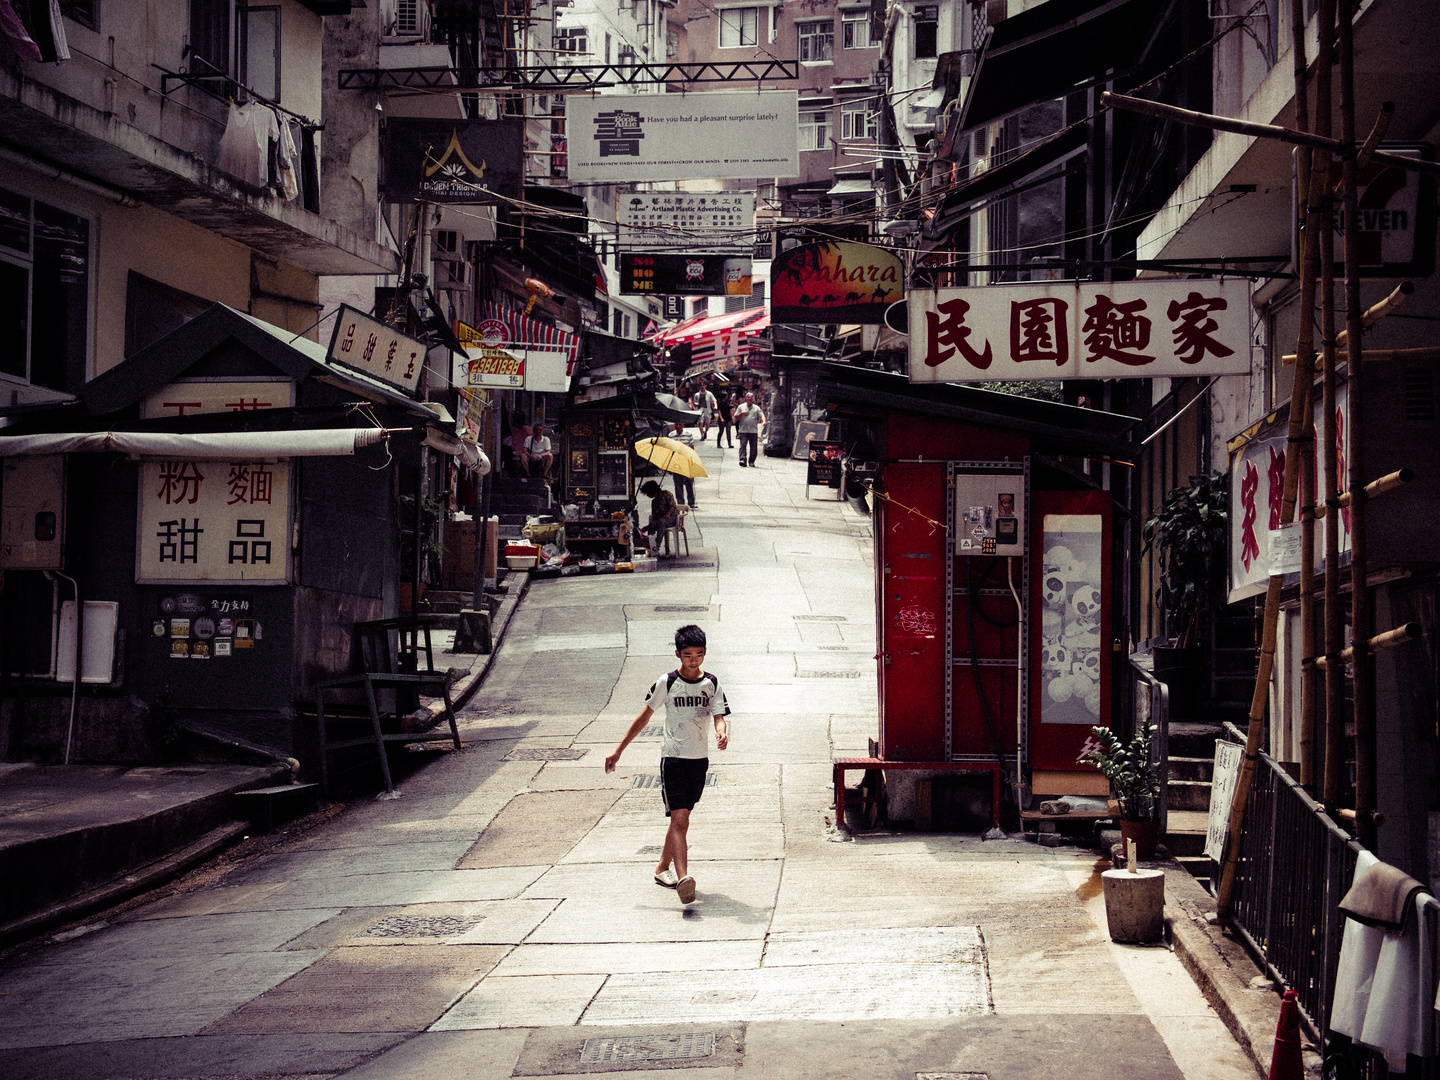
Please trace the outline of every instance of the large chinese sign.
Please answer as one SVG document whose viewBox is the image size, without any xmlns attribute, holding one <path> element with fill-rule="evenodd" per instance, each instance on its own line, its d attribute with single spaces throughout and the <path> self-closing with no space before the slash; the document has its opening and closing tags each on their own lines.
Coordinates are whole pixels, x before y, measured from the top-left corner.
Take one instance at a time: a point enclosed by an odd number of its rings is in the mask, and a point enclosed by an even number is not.
<svg viewBox="0 0 1440 1080">
<path fill-rule="evenodd" d="M 909 294 L 910 378 L 913 382 L 944 382 L 1171 377 L 1191 375 L 1247 374 L 1250 370 L 1250 286 L 1244 279 L 1057 284 L 1041 283 L 914 291 Z"/>
<path fill-rule="evenodd" d="M 141 467 L 137 536 L 136 579 L 138 583 L 183 583 L 213 581 L 284 582 L 289 580 L 291 462 L 284 460 L 271 462 L 177 461 L 145 462 Z"/>
<path fill-rule="evenodd" d="M 244 413 L 276 408 L 291 408 L 294 403 L 294 383 L 288 379 L 248 381 L 182 381 L 170 384 L 146 397 L 141 403 L 141 416 L 145 419 L 188 416 L 203 413 Z"/>
<path fill-rule="evenodd" d="M 393 202 L 408 202 L 418 198 L 432 203 L 485 204 L 521 199 L 523 120 L 513 119 L 483 119 L 441 120 L 388 118 L 386 122 L 386 195 Z"/>
<path fill-rule="evenodd" d="M 1228 601 L 1232 603 L 1264 592 L 1272 571 L 1285 569 L 1276 565 L 1284 538 L 1280 535 L 1284 492 L 1284 462 L 1288 430 L 1276 415 L 1232 441 L 1229 523 L 1230 529 L 1230 588 Z M 1323 570 L 1326 545 L 1324 528 L 1337 527 L 1342 564 L 1351 546 L 1349 508 L 1342 508 L 1337 515 L 1325 517 L 1316 529 L 1314 569 Z M 1348 398 L 1344 385 L 1337 388 L 1335 423 L 1337 460 L 1340 489 L 1346 490 L 1349 437 Z M 1317 434 L 1316 493 L 1323 492 L 1323 439 L 1325 428 L 1324 405 L 1317 397 L 1314 420 Z"/>
<path fill-rule="evenodd" d="M 327 355 L 327 361 L 347 366 L 400 389 L 414 397 L 428 346 L 383 322 L 346 305 L 341 305 Z"/>
<path fill-rule="evenodd" d="M 726 191 L 701 193 L 677 192 L 620 194 L 617 199 L 617 219 L 621 226 L 620 241 L 625 248 L 633 250 L 666 250 L 679 251 L 699 247 L 709 251 L 735 251 L 750 255 L 754 245 L 755 191 Z"/>
<path fill-rule="evenodd" d="M 771 318 L 774 323 L 837 323 L 882 324 L 887 306 L 903 299 L 904 273 L 902 260 L 891 250 L 864 244 L 845 242 L 822 242 L 803 245 L 781 253 L 773 262 Z"/>
<path fill-rule="evenodd" d="M 692 179 L 748 179 L 797 176 L 800 171 L 798 144 L 798 94 L 794 91 L 732 92 L 596 96 L 578 95 L 567 98 L 567 166 L 569 179 L 626 183 Z"/>
</svg>

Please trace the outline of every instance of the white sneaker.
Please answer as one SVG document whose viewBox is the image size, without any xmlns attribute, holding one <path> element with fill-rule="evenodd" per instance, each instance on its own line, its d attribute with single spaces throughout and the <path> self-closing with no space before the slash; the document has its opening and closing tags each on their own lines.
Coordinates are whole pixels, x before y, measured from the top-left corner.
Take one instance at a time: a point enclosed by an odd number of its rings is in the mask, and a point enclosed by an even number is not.
<svg viewBox="0 0 1440 1080">
<path fill-rule="evenodd" d="M 696 896 L 696 884 L 695 879 L 691 876 L 687 875 L 679 880 L 677 884 L 677 894 L 682 903 L 687 905 L 693 902 Z"/>
<path fill-rule="evenodd" d="M 656 884 L 671 889 L 677 888 L 678 882 L 676 875 L 673 869 L 667 868 L 666 870 L 654 873 L 654 879 Z"/>
</svg>

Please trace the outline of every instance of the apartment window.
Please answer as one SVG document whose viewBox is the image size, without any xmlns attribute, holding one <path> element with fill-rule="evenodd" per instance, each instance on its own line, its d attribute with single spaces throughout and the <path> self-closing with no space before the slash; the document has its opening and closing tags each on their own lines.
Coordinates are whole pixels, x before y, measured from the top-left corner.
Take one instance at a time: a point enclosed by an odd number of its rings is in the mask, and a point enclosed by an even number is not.
<svg viewBox="0 0 1440 1080">
<path fill-rule="evenodd" d="M 841 141 L 874 140 L 878 137 L 878 114 L 875 110 L 875 99 L 863 99 L 844 103 L 841 110 Z"/>
<path fill-rule="evenodd" d="M 799 47 L 799 59 L 803 62 L 833 61 L 834 49 L 834 24 L 832 19 L 797 23 Z"/>
<path fill-rule="evenodd" d="M 583 27 L 558 29 L 554 32 L 553 43 L 554 50 L 560 54 L 587 54 L 589 50 L 588 45 L 587 30 Z"/>
<path fill-rule="evenodd" d="M 803 151 L 825 150 L 830 148 L 831 122 L 830 102 L 801 102 L 799 114 L 799 149 Z"/>
<path fill-rule="evenodd" d="M 62 15 L 92 30 L 99 30 L 99 0 L 60 0 L 59 6 Z"/>
<path fill-rule="evenodd" d="M 0 189 L 0 374 L 59 391 L 75 391 L 85 382 L 89 315 L 90 226 L 88 220 L 27 196 Z"/>
<path fill-rule="evenodd" d="M 616 336 L 623 336 L 624 322 L 624 315 L 618 308 L 613 311 L 612 333 Z"/>
<path fill-rule="evenodd" d="M 240 82 L 255 93 L 272 101 L 278 101 L 280 97 L 280 8 L 276 6 L 242 8 L 238 14 L 241 31 Z"/>
<path fill-rule="evenodd" d="M 914 54 L 916 59 L 937 57 L 938 29 L 938 5 L 916 7 L 913 12 Z"/>
<path fill-rule="evenodd" d="M 633 65 L 636 63 L 636 54 L 632 45 L 624 44 L 619 47 L 617 55 L 617 61 L 620 66 Z"/>
<path fill-rule="evenodd" d="M 612 46 L 612 36 L 607 32 L 604 37 L 604 56 L 603 61 L 605 65 L 611 64 Z"/>
<path fill-rule="evenodd" d="M 842 11 L 842 43 L 844 49 L 862 49 L 880 45 L 880 41 L 872 41 L 870 33 L 870 12 L 868 8 Z"/>
<path fill-rule="evenodd" d="M 674 60 L 678 58 L 679 52 L 679 29 L 672 24 L 667 24 L 666 35 L 666 51 L 665 55 L 667 60 Z"/>
<path fill-rule="evenodd" d="M 720 9 L 719 16 L 720 47 L 727 48 L 755 46 L 758 40 L 759 7 Z"/>
</svg>

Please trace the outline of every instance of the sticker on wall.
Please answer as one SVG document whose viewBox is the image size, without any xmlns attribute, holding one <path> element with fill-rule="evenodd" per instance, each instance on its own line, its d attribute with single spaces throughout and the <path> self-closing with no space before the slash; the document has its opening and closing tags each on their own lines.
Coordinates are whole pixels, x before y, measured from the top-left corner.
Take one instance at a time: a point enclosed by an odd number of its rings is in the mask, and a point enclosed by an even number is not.
<svg viewBox="0 0 1440 1080">
<path fill-rule="evenodd" d="M 172 640 L 170 654 L 172 658 L 189 658 L 189 644 L 188 640 L 177 640 Z"/>
</svg>

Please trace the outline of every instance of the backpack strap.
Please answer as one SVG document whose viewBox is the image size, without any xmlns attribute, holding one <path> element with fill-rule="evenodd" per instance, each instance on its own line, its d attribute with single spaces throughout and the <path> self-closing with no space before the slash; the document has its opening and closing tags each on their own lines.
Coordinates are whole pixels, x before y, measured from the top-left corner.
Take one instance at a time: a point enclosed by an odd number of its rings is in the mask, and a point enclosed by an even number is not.
<svg viewBox="0 0 1440 1080">
<path fill-rule="evenodd" d="M 672 688 L 674 683 L 679 677 L 679 672 L 678 669 L 671 672 L 666 675 L 666 686 L 667 692 Z"/>
</svg>

